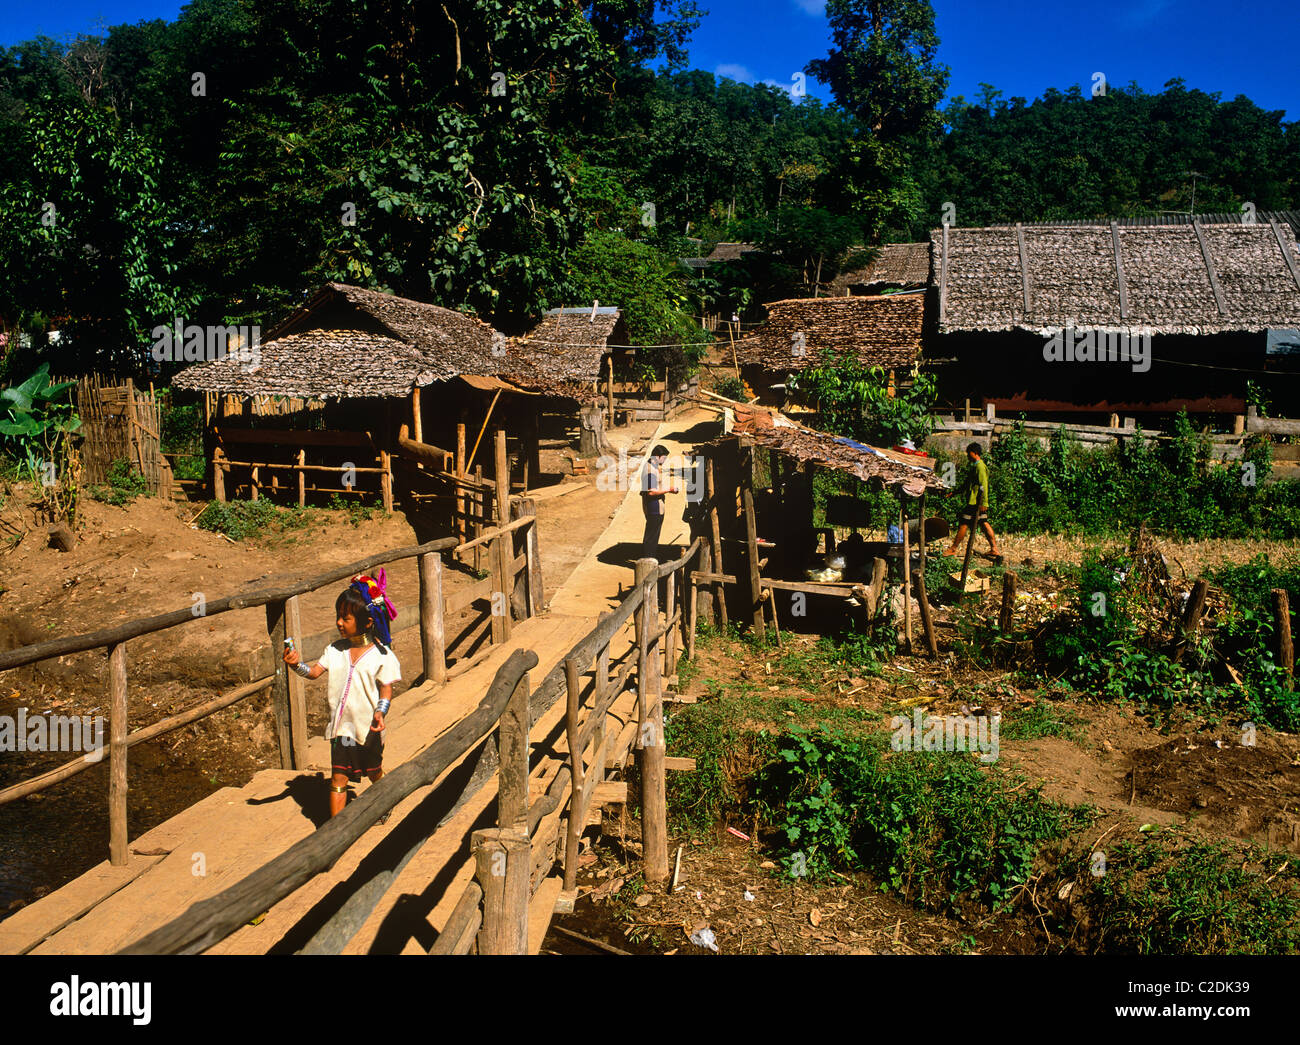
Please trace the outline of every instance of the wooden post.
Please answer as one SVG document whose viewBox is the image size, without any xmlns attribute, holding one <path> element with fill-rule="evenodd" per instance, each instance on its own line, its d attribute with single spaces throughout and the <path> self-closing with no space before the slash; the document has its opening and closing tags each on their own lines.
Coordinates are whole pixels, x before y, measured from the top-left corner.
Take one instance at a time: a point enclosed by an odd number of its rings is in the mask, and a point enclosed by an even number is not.
<svg viewBox="0 0 1300 1045">
<path fill-rule="evenodd" d="M 506 557 L 505 547 L 510 535 L 501 535 L 487 542 L 488 552 L 488 564 L 492 579 L 490 599 L 490 621 L 491 639 L 493 644 L 500 644 L 509 639 L 511 610 L 506 576 L 508 567 L 503 561 Z"/>
<path fill-rule="evenodd" d="M 1183 621 L 1183 636 L 1171 659 L 1175 662 L 1181 661 L 1186 649 L 1199 625 L 1208 592 L 1208 582 L 1203 578 L 1198 578 L 1190 594 Z"/>
<path fill-rule="evenodd" d="M 386 512 L 391 513 L 393 509 L 392 458 L 388 451 L 381 450 L 379 455 L 381 471 L 380 479 L 381 483 L 381 495 L 383 507 Z"/>
<path fill-rule="evenodd" d="M 607 401 L 608 423 L 611 428 L 615 426 L 614 396 L 614 365 L 613 354 L 612 351 L 608 357 Z"/>
<path fill-rule="evenodd" d="M 906 495 L 900 492 L 900 518 L 903 542 L 903 584 L 902 588 L 904 607 L 904 630 L 907 649 L 910 654 L 913 650 L 912 629 L 912 578 L 910 560 L 910 530 L 906 504 Z"/>
<path fill-rule="evenodd" d="M 467 509 L 467 501 L 462 484 L 456 483 L 455 488 L 456 533 L 459 543 L 465 543 L 467 536 L 467 525 L 464 515 Z M 457 428 L 456 454 L 455 461 L 455 476 L 462 480 L 467 478 L 466 457 L 466 427 L 464 423 L 458 423 Z"/>
<path fill-rule="evenodd" d="M 483 893 L 483 920 L 477 938 L 478 954 L 527 954 L 528 908 L 531 865 L 530 841 L 525 825 L 475 831 L 471 837 L 478 882 Z"/>
<path fill-rule="evenodd" d="M 541 613 L 544 607 L 544 593 L 536 517 L 536 500 L 531 498 L 522 498 L 513 502 L 511 506 L 511 520 L 524 517 L 533 517 L 533 522 L 522 530 L 526 562 L 525 573 L 527 580 L 527 595 L 525 616 L 535 616 Z"/>
<path fill-rule="evenodd" d="M 421 389 L 417 384 L 412 390 L 412 432 L 414 441 L 423 443 L 422 413 L 421 406 Z"/>
<path fill-rule="evenodd" d="M 110 781 L 109 788 L 110 864 L 123 867 L 128 861 L 127 794 L 127 760 L 128 710 L 125 642 L 119 642 L 110 647 L 108 688 L 110 721 Z"/>
<path fill-rule="evenodd" d="M 471 536 L 475 539 L 479 538 L 482 534 L 485 519 L 487 515 L 486 500 L 486 495 L 482 478 L 482 465 L 477 465 L 474 472 L 475 492 L 473 496 L 475 504 L 474 518 L 471 528 Z M 482 559 L 484 546 L 480 544 L 474 547 L 474 567 L 477 572 L 482 572 Z"/>
<path fill-rule="evenodd" d="M 663 884 L 669 876 L 666 812 L 665 743 L 658 639 L 651 641 L 650 636 L 658 628 L 657 561 L 651 557 L 636 561 L 635 581 L 643 588 L 644 598 L 637 620 L 639 651 L 638 687 L 641 712 L 637 755 L 642 789 L 642 833 L 644 874 L 648 884 Z"/>
<path fill-rule="evenodd" d="M 226 502 L 225 482 L 223 461 L 225 456 L 220 446 L 214 446 L 212 460 L 213 476 L 213 491 L 215 499 L 219 502 Z"/>
<path fill-rule="evenodd" d="M 711 626 L 715 623 L 713 612 L 713 602 L 716 586 L 707 581 L 701 584 L 697 582 L 692 582 L 692 590 L 697 602 L 695 614 L 692 619 L 692 629 L 689 641 L 690 652 L 688 655 L 693 658 L 694 654 L 694 628 L 701 618 Z M 706 539 L 701 544 L 697 567 L 700 573 L 713 573 L 711 548 Z"/>
<path fill-rule="evenodd" d="M 1002 597 L 999 616 L 999 631 L 1004 636 L 1010 632 L 1012 626 L 1017 589 L 1018 578 L 1015 573 L 1008 571 L 1003 575 L 1003 584 Z"/>
<path fill-rule="evenodd" d="M 424 553 L 419 558 L 419 593 L 421 640 L 424 676 L 427 681 L 442 684 L 446 679 L 445 631 L 443 585 L 443 566 L 441 552 Z"/>
<path fill-rule="evenodd" d="M 664 663 L 663 674 L 669 678 L 675 673 L 676 663 L 676 626 L 671 622 L 676 606 L 676 571 L 669 573 L 665 579 L 665 618 L 667 631 L 664 637 Z"/>
<path fill-rule="evenodd" d="M 567 891 L 576 888 L 576 880 L 579 840 L 584 828 L 581 805 L 585 790 L 585 769 L 583 752 L 580 748 L 580 695 L 581 683 L 578 665 L 572 658 L 566 658 L 564 664 L 566 679 L 566 727 L 571 775 L 569 812 L 566 836 L 563 888 Z M 601 678 L 596 678 L 596 695 L 595 706 L 599 707 Z M 594 766 L 597 772 L 603 772 L 603 767 Z"/>
<path fill-rule="evenodd" d="M 305 465 L 305 449 L 299 449 L 297 456 L 297 468 L 298 502 L 300 506 L 305 506 L 305 483 L 306 477 L 304 465 Z"/>
<path fill-rule="evenodd" d="M 755 512 L 752 486 L 753 480 L 753 453 L 751 447 L 745 447 L 742 452 L 740 481 L 743 512 L 746 532 L 748 567 L 753 623 L 756 638 L 761 642 L 765 636 L 765 628 L 761 588 Z"/>
<path fill-rule="evenodd" d="M 966 593 L 966 583 L 977 529 L 978 507 L 974 507 L 963 562 L 960 581 L 960 590 L 959 597 L 964 597 Z"/>
<path fill-rule="evenodd" d="M 250 470 L 250 501 L 257 501 L 259 498 L 259 487 L 260 483 L 259 474 L 259 465 L 253 464 Z"/>
<path fill-rule="evenodd" d="M 720 536 L 720 524 L 716 493 L 714 471 L 714 460 L 711 454 L 706 459 L 706 495 L 709 506 L 709 517 L 713 567 L 718 573 L 725 573 Z M 725 630 L 728 624 L 725 588 L 719 582 L 710 584 L 717 614 L 717 619 Z"/>
<path fill-rule="evenodd" d="M 931 609 L 929 604 L 924 571 L 916 573 L 914 580 L 921 621 L 927 644 L 931 656 L 937 659 L 938 655 L 937 639 L 933 623 Z"/>
<path fill-rule="evenodd" d="M 292 724 L 288 683 L 288 670 L 282 659 L 286 629 L 285 613 L 286 599 L 270 601 L 266 605 L 267 631 L 275 673 L 275 679 L 269 690 L 277 738 L 281 769 L 302 768 L 294 765 L 292 739 Z"/>
<path fill-rule="evenodd" d="M 918 533 L 919 537 L 919 564 L 921 575 L 925 576 L 927 561 L 927 546 L 926 523 L 927 519 L 926 508 L 926 494 L 923 490 L 920 500 Z"/>
<path fill-rule="evenodd" d="M 529 673 L 525 672 L 512 694 L 498 725 L 499 780 L 498 803 L 498 825 L 503 828 L 517 826 L 526 827 L 529 799 L 529 698 L 530 692 Z"/>
<path fill-rule="evenodd" d="M 506 450 L 506 431 L 500 428 L 495 431 L 495 477 L 497 502 L 495 509 L 495 516 L 498 525 L 504 525 L 509 519 L 508 507 L 510 494 L 510 482 L 508 458 Z"/>
<path fill-rule="evenodd" d="M 286 670 L 285 674 L 288 685 L 291 747 L 294 767 L 301 768 L 308 764 L 307 743 L 306 681 L 294 672 Z M 292 638 L 303 662 L 307 663 L 307 654 L 302 647 L 302 631 L 298 596 L 292 596 L 285 602 L 285 638 Z M 282 643 L 276 663 L 278 668 L 284 669 Z"/>
<path fill-rule="evenodd" d="M 1294 659 L 1289 608 L 1289 597 L 1286 589 L 1273 589 L 1275 622 L 1278 639 L 1278 659 L 1286 674 L 1286 687 L 1289 691 L 1293 686 Z"/>
<path fill-rule="evenodd" d="M 526 534 L 527 526 L 519 530 L 514 531 L 506 537 L 507 564 L 506 571 L 507 598 L 510 602 L 513 616 L 521 621 L 531 616 L 527 587 L 529 580 Z M 526 506 L 534 504 L 531 500 L 515 497 L 510 502 L 510 518 L 512 522 L 533 514 Z M 516 557 L 516 541 L 523 543 L 525 551 L 525 566 L 518 574 L 514 573 L 513 563 Z"/>
</svg>

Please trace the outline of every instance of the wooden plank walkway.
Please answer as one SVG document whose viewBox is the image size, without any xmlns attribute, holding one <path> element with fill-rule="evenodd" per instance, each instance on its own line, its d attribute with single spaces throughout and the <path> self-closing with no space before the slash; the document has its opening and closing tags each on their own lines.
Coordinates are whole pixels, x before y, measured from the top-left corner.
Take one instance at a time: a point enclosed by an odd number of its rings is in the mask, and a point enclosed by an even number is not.
<svg viewBox="0 0 1300 1045">
<path fill-rule="evenodd" d="M 309 744 L 309 770 L 263 770 L 242 788 L 222 789 L 130 843 L 131 858 L 124 868 L 104 863 L 0 923 L 0 954 L 112 954 L 177 917 L 196 902 L 223 891 L 315 831 L 327 816 L 325 777 L 329 744 L 317 737 Z M 207 952 L 234 954 L 292 953 L 304 948 L 361 883 L 392 869 L 410 847 L 416 825 L 436 816 L 441 828 L 404 866 L 344 953 L 425 953 L 473 875 L 471 831 L 494 824 L 496 776 L 458 809 L 452 807 L 474 762 L 472 752 L 430 786 L 416 791 L 394 809 L 388 824 L 374 827 L 327 872 L 316 876 L 267 912 L 257 923 L 244 926 Z M 632 583 L 631 561 L 637 557 L 643 527 L 638 472 L 609 528 L 552 599 L 549 613 L 515 623 L 510 642 L 494 648 L 470 669 L 440 687 L 428 682 L 402 695 L 386 738 L 386 765 L 390 770 L 418 753 L 477 707 L 499 667 L 515 649 L 533 649 L 540 662 L 530 675 L 535 688 Z M 563 698 L 531 726 L 530 794 L 543 794 L 562 767 L 568 752 Z M 608 736 L 624 739 L 609 750 L 609 762 L 626 764 L 636 713 L 635 690 L 628 690 L 609 707 Z M 531 904 L 529 947 L 534 953 L 540 948 L 560 886 L 554 875 L 542 882 Z M 711 414 L 692 412 L 664 424 L 648 447 L 662 441 L 674 455 L 690 447 L 673 438 Z M 671 545 L 680 537 L 684 495 L 670 499 L 661 543 Z M 615 663 L 632 650 L 630 627 L 610 644 Z M 559 809 L 539 824 L 536 834 L 558 833 Z"/>
</svg>

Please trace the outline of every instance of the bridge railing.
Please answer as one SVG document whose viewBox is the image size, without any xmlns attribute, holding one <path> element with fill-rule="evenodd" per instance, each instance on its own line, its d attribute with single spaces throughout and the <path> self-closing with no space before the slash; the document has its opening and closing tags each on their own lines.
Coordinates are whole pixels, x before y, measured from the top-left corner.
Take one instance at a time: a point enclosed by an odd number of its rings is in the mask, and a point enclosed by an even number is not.
<svg viewBox="0 0 1300 1045">
<path fill-rule="evenodd" d="M 454 536 L 383 552 L 283 586 L 233 595 L 80 635 L 57 638 L 0 653 L 0 672 L 56 657 L 98 649 L 107 650 L 110 863 L 124 866 L 128 853 L 127 810 L 127 751 L 131 746 L 155 739 L 269 689 L 282 769 L 306 768 L 307 762 L 306 690 L 302 679 L 283 665 L 284 639 L 291 637 L 300 651 L 322 647 L 337 636 L 334 627 L 307 637 L 302 632 L 299 597 L 360 573 L 410 558 L 418 558 L 419 613 L 400 612 L 391 630 L 420 627 L 424 679 L 439 683 L 468 667 L 468 662 L 448 672 L 445 619 L 478 603 L 485 611 L 469 632 L 489 622 L 493 645 L 510 639 L 512 617 L 526 618 L 538 612 L 542 603 L 540 555 L 533 501 L 515 498 L 510 507 L 516 517 L 461 545 Z M 254 662 L 269 673 L 185 711 L 128 733 L 129 712 L 126 649 L 128 640 L 232 611 L 265 606 L 268 645 Z M 103 760 L 102 727 L 92 750 L 56 768 L 0 790 L 0 805 L 46 790 Z M 443 593 L 443 551 L 458 554 L 471 549 L 486 549 L 490 576 L 450 595 Z"/>
<path fill-rule="evenodd" d="M 642 784 L 642 850 L 647 882 L 660 885 L 668 879 L 663 694 L 664 669 L 673 666 L 678 633 L 691 644 L 697 615 L 694 600 L 676 606 L 676 575 L 708 548 L 698 538 L 678 560 L 661 565 L 650 559 L 638 561 L 635 587 L 530 691 L 529 671 L 539 663 L 535 651 L 516 650 L 497 672 L 481 704 L 413 759 L 388 773 L 326 825 L 226 891 L 194 905 L 181 916 L 128 947 L 122 954 L 195 953 L 208 949 L 324 871 L 395 806 L 418 789 L 433 784 L 453 765 L 473 766 L 469 779 L 456 796 L 444 795 L 429 808 L 422 801 L 391 833 L 401 831 L 410 844 L 387 868 L 363 880 L 298 952 L 339 954 L 365 923 L 408 862 L 457 811 L 498 775 L 497 826 L 471 833 L 475 872 L 428 953 L 521 954 L 528 950 L 529 905 L 560 853 L 556 842 L 563 835 L 564 884 L 571 889 L 576 869 L 576 849 L 596 787 L 605 781 L 605 722 L 610 707 L 630 679 L 636 682 L 637 700 L 634 738 Z M 529 801 L 529 733 L 563 694 L 567 697 L 568 754 L 543 795 Z M 624 667 L 610 679 L 611 642 L 633 618 L 637 635 Z M 666 580 L 668 595 L 661 614 L 658 597 L 659 580 Z M 596 662 L 590 687 L 582 685 L 583 668 Z"/>
</svg>

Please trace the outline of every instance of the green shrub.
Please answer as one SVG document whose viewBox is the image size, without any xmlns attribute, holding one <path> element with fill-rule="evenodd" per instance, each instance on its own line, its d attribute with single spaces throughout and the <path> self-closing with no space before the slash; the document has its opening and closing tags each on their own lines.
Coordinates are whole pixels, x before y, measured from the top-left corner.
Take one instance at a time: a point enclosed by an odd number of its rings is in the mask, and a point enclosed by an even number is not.
<svg viewBox="0 0 1300 1045">
<path fill-rule="evenodd" d="M 150 492 L 147 480 L 126 459 L 115 459 L 110 465 L 107 476 L 108 484 L 91 487 L 89 491 L 91 496 L 95 500 L 115 506 L 124 506 L 133 502 L 139 496 L 146 495 Z"/>
<path fill-rule="evenodd" d="M 1161 833 L 1138 842 L 1121 842 L 1109 848 L 1101 875 L 1082 863 L 1074 871 L 1085 887 L 1076 899 L 1086 904 L 1090 915 L 1090 949 L 1097 952 L 1146 955 L 1294 954 L 1300 945 L 1300 891 L 1297 887 L 1300 859 L 1267 854 L 1252 848 L 1244 855 L 1225 844 L 1191 841 L 1180 845 L 1175 837 Z"/>
<path fill-rule="evenodd" d="M 1014 792 L 1015 781 L 1001 771 L 982 769 L 965 753 L 900 753 L 884 758 L 880 743 L 835 733 L 786 733 L 775 740 L 778 758 L 761 776 L 757 789 L 766 819 L 781 831 L 787 869 L 817 876 L 833 870 L 866 870 L 906 899 L 932 909 L 953 909 L 961 897 L 999 907 L 1008 901 L 1014 888 L 1025 881 L 1042 844 L 1064 836 L 1085 814 L 1045 801 L 1037 790 Z"/>
<path fill-rule="evenodd" d="M 281 508 L 265 498 L 256 501 L 234 500 L 226 502 L 213 502 L 198 516 L 197 523 L 201 528 L 223 534 L 235 540 L 243 540 L 253 536 L 275 534 L 286 530 L 300 528 L 307 525 L 309 518 L 308 510 L 296 506 Z"/>
<path fill-rule="evenodd" d="M 727 375 L 715 381 L 714 388 L 715 393 L 739 402 L 744 402 L 748 400 L 743 381 L 739 378 L 732 375 Z"/>
</svg>

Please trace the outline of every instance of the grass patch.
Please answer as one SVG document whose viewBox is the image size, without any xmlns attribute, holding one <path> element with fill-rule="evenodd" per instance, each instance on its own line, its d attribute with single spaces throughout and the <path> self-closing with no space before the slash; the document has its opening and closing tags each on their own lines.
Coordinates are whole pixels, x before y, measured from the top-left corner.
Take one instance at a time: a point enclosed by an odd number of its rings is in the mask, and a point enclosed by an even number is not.
<svg viewBox="0 0 1300 1045">
<path fill-rule="evenodd" d="M 311 519 L 311 510 L 296 506 L 280 507 L 265 499 L 255 501 L 233 500 L 225 502 L 214 501 L 197 517 L 197 526 L 211 532 L 222 533 L 234 540 L 243 540 L 256 536 L 274 536 L 306 527 Z"/>
<path fill-rule="evenodd" d="M 1075 898 L 1088 906 L 1089 917 L 1084 947 L 1094 953 L 1150 955 L 1243 955 L 1292 954 L 1300 950 L 1300 858 L 1268 853 L 1252 845 L 1243 851 L 1229 845 L 1187 838 L 1175 833 L 1159 832 L 1109 847 L 1100 875 L 1093 854 L 1085 854 L 1072 870 L 1083 889 Z"/>
<path fill-rule="evenodd" d="M 1004 713 L 1000 726 L 1000 739 L 1026 740 L 1050 736 L 1076 741 L 1081 738 L 1076 727 L 1083 722 L 1081 716 L 1039 697 L 1032 706 L 1015 708 Z"/>
<path fill-rule="evenodd" d="M 89 487 L 88 492 L 94 500 L 115 506 L 125 506 L 134 502 L 137 497 L 150 494 L 149 485 L 144 476 L 125 459 L 115 459 L 109 467 L 106 485 L 97 485 Z"/>
</svg>

